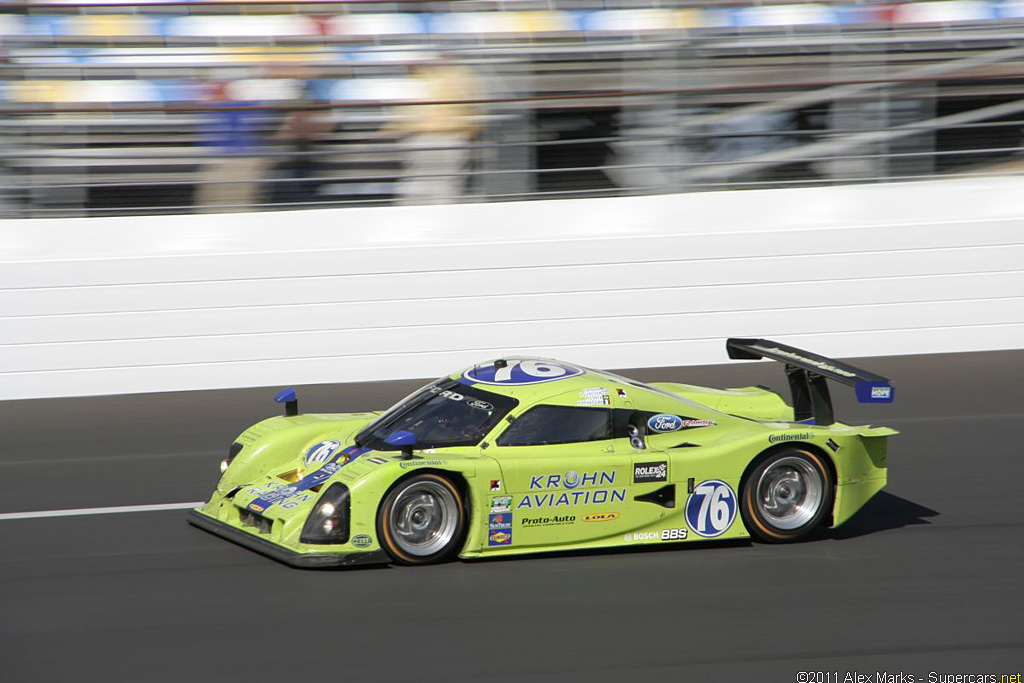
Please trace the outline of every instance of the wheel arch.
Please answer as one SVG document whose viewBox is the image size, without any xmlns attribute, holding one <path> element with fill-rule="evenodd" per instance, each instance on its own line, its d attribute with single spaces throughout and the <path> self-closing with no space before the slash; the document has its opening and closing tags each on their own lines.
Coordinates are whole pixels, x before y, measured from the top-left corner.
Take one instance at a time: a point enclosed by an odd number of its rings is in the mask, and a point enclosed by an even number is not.
<svg viewBox="0 0 1024 683">
<path fill-rule="evenodd" d="M 824 449 L 812 443 L 801 441 L 793 441 L 772 445 L 758 453 L 747 465 L 740 479 L 739 488 L 741 494 L 750 475 L 763 459 L 777 452 L 796 448 L 805 450 L 817 456 L 821 457 L 829 471 L 832 481 L 832 494 L 828 516 L 828 526 L 832 527 L 832 518 L 834 514 L 836 499 L 836 489 L 838 485 L 837 468 L 831 454 Z"/>
<path fill-rule="evenodd" d="M 464 506 L 468 516 L 471 500 L 471 492 L 468 481 L 463 473 L 457 470 L 449 470 L 432 467 L 424 467 L 420 468 L 413 468 L 399 476 L 386 487 L 380 496 L 377 506 L 378 510 L 390 492 L 396 487 L 409 478 L 422 474 L 434 474 L 450 480 L 456 487 L 462 497 Z"/>
<path fill-rule="evenodd" d="M 457 555 L 461 553 L 469 537 L 469 533 L 472 522 L 472 504 L 471 491 L 468 481 L 463 473 L 457 470 L 450 470 L 433 467 L 423 467 L 421 468 L 413 468 L 393 480 L 383 491 L 379 497 L 374 512 L 374 526 L 379 537 L 381 533 L 379 525 L 381 509 L 391 492 L 397 487 L 410 478 L 425 474 L 432 474 L 443 478 L 451 482 L 460 495 L 463 509 L 463 522 L 462 537 L 459 543 Z"/>
</svg>

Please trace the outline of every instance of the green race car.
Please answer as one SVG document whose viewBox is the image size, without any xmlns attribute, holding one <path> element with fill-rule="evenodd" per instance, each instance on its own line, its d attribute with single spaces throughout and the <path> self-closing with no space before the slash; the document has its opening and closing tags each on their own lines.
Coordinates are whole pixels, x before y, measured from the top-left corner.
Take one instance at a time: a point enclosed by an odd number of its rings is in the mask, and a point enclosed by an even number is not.
<svg viewBox="0 0 1024 683">
<path fill-rule="evenodd" d="M 678 383 L 645 384 L 605 372 L 539 358 L 509 357 L 473 366 L 427 385 L 383 413 L 299 414 L 294 390 L 279 393 L 287 414 L 254 424 L 235 441 L 221 467 L 223 474 L 208 503 L 189 513 L 192 524 L 293 566 L 311 567 L 375 563 L 428 564 L 456 557 L 477 558 L 552 551 L 752 537 L 769 542 L 796 541 L 820 526 L 841 526 L 887 483 L 886 437 L 898 433 L 887 427 L 847 425 L 834 420 L 827 379 L 853 386 L 860 401 L 890 403 L 895 396 L 892 381 L 841 362 L 767 340 L 729 339 L 726 346 L 731 358 L 769 358 L 785 363 L 793 405 L 767 388 L 714 389 Z"/>
</svg>

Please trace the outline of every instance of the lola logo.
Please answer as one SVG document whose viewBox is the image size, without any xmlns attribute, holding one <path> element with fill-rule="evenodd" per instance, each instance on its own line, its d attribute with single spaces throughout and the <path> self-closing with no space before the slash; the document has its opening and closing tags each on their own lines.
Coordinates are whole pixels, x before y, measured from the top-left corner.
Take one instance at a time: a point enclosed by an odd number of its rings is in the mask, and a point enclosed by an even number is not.
<svg viewBox="0 0 1024 683">
<path fill-rule="evenodd" d="M 620 516 L 618 512 L 612 512 L 608 513 L 599 513 L 589 514 L 583 517 L 583 521 L 590 522 L 598 522 L 614 520 Z"/>
</svg>

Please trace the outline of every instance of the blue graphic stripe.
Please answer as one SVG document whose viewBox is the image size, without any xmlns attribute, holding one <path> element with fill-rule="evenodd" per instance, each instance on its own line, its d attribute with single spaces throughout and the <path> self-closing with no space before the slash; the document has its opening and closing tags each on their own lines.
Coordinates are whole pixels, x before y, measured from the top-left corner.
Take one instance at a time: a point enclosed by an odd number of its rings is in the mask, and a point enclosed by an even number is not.
<svg viewBox="0 0 1024 683">
<path fill-rule="evenodd" d="M 321 483 L 329 478 L 343 467 L 371 450 L 364 447 L 351 446 L 337 452 L 330 460 L 317 470 L 307 475 L 297 482 L 268 493 L 250 502 L 247 507 L 256 512 L 263 512 L 272 505 L 283 501 L 298 493 L 305 491 Z"/>
</svg>

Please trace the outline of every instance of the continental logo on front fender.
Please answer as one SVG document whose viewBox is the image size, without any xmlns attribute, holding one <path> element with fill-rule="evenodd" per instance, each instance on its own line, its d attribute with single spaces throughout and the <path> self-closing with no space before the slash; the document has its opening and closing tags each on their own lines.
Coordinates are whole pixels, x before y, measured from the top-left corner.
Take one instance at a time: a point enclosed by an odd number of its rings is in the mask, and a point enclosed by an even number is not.
<svg viewBox="0 0 1024 683">
<path fill-rule="evenodd" d="M 614 520 L 620 516 L 620 514 L 616 512 L 609 512 L 607 513 L 596 513 L 587 515 L 583 517 L 583 521 L 592 522 L 598 522 Z"/>
<path fill-rule="evenodd" d="M 416 460 L 412 461 L 405 461 L 400 463 L 400 468 L 407 469 L 414 467 L 429 466 L 443 466 L 446 462 L 439 460 Z"/>
</svg>

